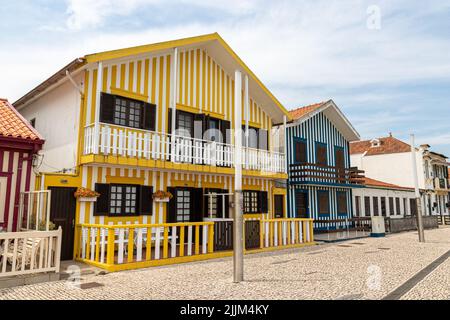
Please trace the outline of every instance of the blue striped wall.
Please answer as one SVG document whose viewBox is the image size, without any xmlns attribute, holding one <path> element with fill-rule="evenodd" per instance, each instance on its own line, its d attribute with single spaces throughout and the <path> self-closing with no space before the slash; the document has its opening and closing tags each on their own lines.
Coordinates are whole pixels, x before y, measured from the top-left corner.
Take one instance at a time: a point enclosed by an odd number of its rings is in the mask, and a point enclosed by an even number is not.
<svg viewBox="0 0 450 320">
<path fill-rule="evenodd" d="M 316 159 L 315 146 L 316 142 L 325 143 L 327 144 L 328 154 L 328 165 L 335 166 L 335 156 L 334 151 L 336 146 L 344 148 L 346 168 L 350 167 L 349 143 L 328 118 L 321 112 L 313 117 L 299 124 L 299 125 L 287 128 L 286 142 L 288 153 L 288 164 L 294 163 L 294 137 L 305 139 L 307 140 L 308 158 L 308 162 L 315 163 Z"/>
<path fill-rule="evenodd" d="M 308 191 L 309 207 L 309 216 L 317 221 L 324 220 L 330 220 L 352 218 L 352 194 L 351 187 L 345 187 L 331 186 L 326 182 L 319 179 L 314 179 L 311 183 L 305 184 L 289 185 L 288 196 L 288 213 L 289 217 L 295 217 L 296 210 L 295 201 L 295 193 L 297 189 Z M 287 127 L 286 138 L 288 165 L 295 163 L 294 158 L 295 153 L 294 146 L 294 138 L 306 139 L 307 143 L 308 157 L 307 161 L 310 163 L 316 163 L 316 156 L 315 147 L 317 142 L 326 144 L 328 153 L 328 165 L 335 166 L 335 147 L 340 147 L 344 149 L 346 169 L 350 167 L 349 143 L 329 119 L 322 113 L 322 112 L 295 126 Z M 317 207 L 317 191 L 325 190 L 330 192 L 330 196 L 331 214 L 326 216 L 319 216 Z M 347 198 L 347 205 L 348 211 L 346 215 L 338 215 L 337 210 L 337 197 L 336 192 L 346 192 Z M 325 229 L 329 226 L 318 222 L 315 225 L 315 229 Z M 341 226 L 331 225 L 330 228 L 345 227 Z"/>
</svg>

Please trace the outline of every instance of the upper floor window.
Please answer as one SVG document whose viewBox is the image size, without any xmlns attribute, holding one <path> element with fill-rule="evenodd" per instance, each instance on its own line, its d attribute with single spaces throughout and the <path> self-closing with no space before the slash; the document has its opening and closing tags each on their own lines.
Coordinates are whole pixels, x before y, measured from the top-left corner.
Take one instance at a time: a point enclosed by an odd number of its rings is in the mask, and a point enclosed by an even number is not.
<svg viewBox="0 0 450 320">
<path fill-rule="evenodd" d="M 101 93 L 100 110 L 100 121 L 102 122 L 134 128 L 145 129 L 154 131 L 156 123 L 156 105 L 151 104 L 136 100 L 116 95 L 106 94 L 108 93 Z"/>
<path fill-rule="evenodd" d="M 327 155 L 327 146 L 326 144 L 317 142 L 316 145 L 316 163 L 320 165 L 327 166 L 328 162 Z"/>
<path fill-rule="evenodd" d="M 267 130 L 251 127 L 249 125 L 248 130 L 248 147 L 250 148 L 264 150 L 268 150 L 268 132 Z M 245 126 L 244 124 L 242 127 L 243 132 L 242 137 L 242 145 L 246 147 L 246 142 L 247 140 Z"/>
<path fill-rule="evenodd" d="M 335 149 L 335 166 L 340 169 L 344 169 L 345 167 L 345 159 L 344 148 L 336 146 Z"/>
<path fill-rule="evenodd" d="M 295 138 L 294 143 L 294 149 L 295 155 L 294 153 L 295 160 L 294 158 L 295 163 L 306 163 L 307 161 L 307 141 L 299 138 Z"/>
</svg>

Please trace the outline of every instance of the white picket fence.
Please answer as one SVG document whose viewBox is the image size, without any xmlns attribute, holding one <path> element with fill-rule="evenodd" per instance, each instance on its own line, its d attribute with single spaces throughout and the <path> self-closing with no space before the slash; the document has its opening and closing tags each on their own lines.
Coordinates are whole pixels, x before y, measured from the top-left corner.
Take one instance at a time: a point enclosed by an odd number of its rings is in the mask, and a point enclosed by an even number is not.
<svg viewBox="0 0 450 320">
<path fill-rule="evenodd" d="M 38 231 L 12 232 L 0 233 L 0 277 L 4 277 L 38 273 L 53 272 L 58 273 L 60 269 L 60 260 L 61 246 L 62 228 L 55 231 Z"/>
<path fill-rule="evenodd" d="M 139 158 L 141 159 L 171 161 L 177 163 L 186 163 L 216 166 L 233 167 L 235 158 L 234 145 L 181 136 L 173 136 L 169 134 L 100 123 L 101 124 L 85 126 L 84 155 L 97 154 Z M 250 170 L 261 170 L 273 173 L 285 173 L 285 155 L 281 153 L 249 148 L 243 148 L 243 168 Z"/>
</svg>

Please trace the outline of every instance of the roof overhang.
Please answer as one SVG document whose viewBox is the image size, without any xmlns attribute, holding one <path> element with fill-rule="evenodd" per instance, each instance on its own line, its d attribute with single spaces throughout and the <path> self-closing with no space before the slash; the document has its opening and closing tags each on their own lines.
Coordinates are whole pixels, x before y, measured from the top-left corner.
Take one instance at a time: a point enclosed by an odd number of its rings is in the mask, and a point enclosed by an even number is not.
<svg viewBox="0 0 450 320">
<path fill-rule="evenodd" d="M 291 120 L 289 113 L 284 107 L 258 78 L 220 36 L 217 32 L 210 34 L 187 38 L 127 48 L 90 54 L 82 58 L 76 59 L 31 91 L 14 103 L 15 108 L 20 107 L 66 77 L 66 71 L 73 72 L 84 66 L 88 68 L 101 61 L 106 64 L 133 56 L 142 56 L 149 53 L 171 53 L 175 47 L 181 50 L 185 50 L 196 47 L 206 49 L 229 75 L 234 79 L 235 71 L 238 70 L 244 75 L 248 75 L 249 81 L 249 91 L 253 99 L 259 104 L 261 104 L 265 112 L 273 119 L 274 123 L 282 123 L 285 115 L 288 121 Z"/>
<path fill-rule="evenodd" d="M 36 98 L 46 91 L 50 88 L 58 84 L 59 82 L 67 77 L 67 72 L 71 73 L 74 72 L 86 64 L 85 58 L 77 58 L 72 61 L 49 78 L 30 91 L 15 102 L 13 104 L 14 108 L 18 109 Z"/>
<path fill-rule="evenodd" d="M 358 141 L 360 140 L 360 135 L 353 126 L 333 100 L 329 100 L 321 106 L 315 110 L 311 112 L 306 114 L 299 118 L 295 120 L 287 126 L 295 126 L 309 119 L 322 112 L 324 113 L 349 142 Z"/>
</svg>

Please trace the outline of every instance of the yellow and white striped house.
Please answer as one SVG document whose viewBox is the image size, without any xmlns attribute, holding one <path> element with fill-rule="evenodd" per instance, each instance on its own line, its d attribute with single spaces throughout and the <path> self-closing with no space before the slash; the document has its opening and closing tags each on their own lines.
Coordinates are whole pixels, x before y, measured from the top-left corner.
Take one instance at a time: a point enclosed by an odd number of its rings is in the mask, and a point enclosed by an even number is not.
<svg viewBox="0 0 450 320">
<path fill-rule="evenodd" d="M 247 248 L 268 249 L 279 246 L 303 245 L 313 242 L 309 220 L 295 219 L 285 220 L 286 189 L 276 187 L 287 178 L 284 150 L 276 150 L 271 132 L 273 124 L 281 124 L 290 119 L 287 111 L 217 33 L 195 37 L 92 54 L 76 59 L 13 104 L 26 119 L 33 121 L 46 140 L 42 153 L 41 173 L 37 180 L 37 189 L 52 190 L 51 220 L 63 229 L 62 257 L 66 259 L 76 258 L 111 270 L 118 270 L 225 255 L 232 246 L 228 238 L 233 211 L 232 194 L 234 190 L 234 148 L 235 108 L 242 109 L 242 127 L 245 131 L 242 156 L 244 160 L 242 166 L 245 219 L 266 221 L 257 225 L 249 222 L 246 230 L 248 239 Z M 96 197 L 89 191 L 97 191 Z"/>
</svg>

